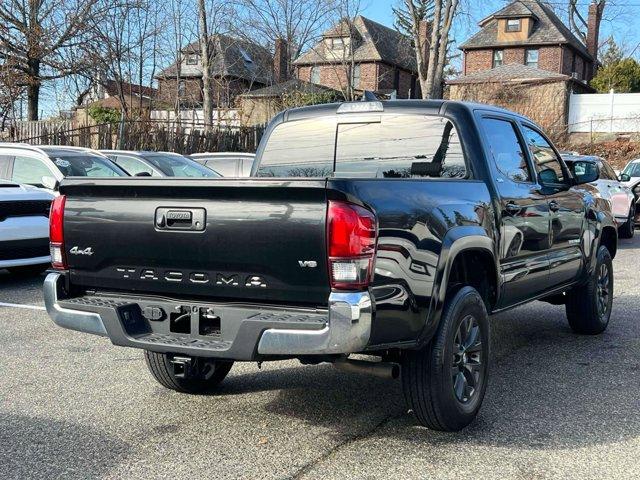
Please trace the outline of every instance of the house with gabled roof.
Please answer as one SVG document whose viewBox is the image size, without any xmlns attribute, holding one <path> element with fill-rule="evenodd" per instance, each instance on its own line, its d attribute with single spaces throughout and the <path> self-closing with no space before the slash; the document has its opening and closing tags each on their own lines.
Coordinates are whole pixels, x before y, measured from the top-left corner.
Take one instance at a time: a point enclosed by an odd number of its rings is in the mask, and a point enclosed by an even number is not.
<svg viewBox="0 0 640 480">
<path fill-rule="evenodd" d="M 222 34 L 211 35 L 211 44 L 213 49 L 214 103 L 216 107 L 225 108 L 233 106 L 237 96 L 248 91 L 270 85 L 273 80 L 273 58 L 269 51 L 256 43 Z M 199 42 L 197 41 L 188 45 L 181 50 L 178 60 L 155 76 L 158 82 L 159 98 L 174 105 L 177 99 L 183 107 L 201 108 L 203 100 L 202 60 Z"/>
<path fill-rule="evenodd" d="M 415 56 L 410 38 L 397 31 L 362 16 L 357 16 L 353 20 L 343 19 L 324 33 L 320 41 L 293 62 L 297 79 L 320 85 L 346 93 L 351 92 L 373 91 L 382 94 L 394 94 L 399 98 L 420 98 L 419 86 Z"/>
<path fill-rule="evenodd" d="M 549 4 L 539 0 L 515 0 L 479 22 L 480 30 L 459 47 L 463 53 L 463 75 L 446 81 L 449 98 L 453 99 L 493 104 L 516 111 L 532 118 L 552 133 L 562 134 L 566 131 L 569 114 L 569 100 L 572 93 L 589 93 L 594 91 L 588 84 L 595 72 L 597 65 L 598 28 L 602 11 L 595 2 L 589 6 L 588 29 L 585 44 L 561 21 Z"/>
<path fill-rule="evenodd" d="M 597 52 L 597 32 L 599 21 L 592 5 L 589 11 L 589 30 L 586 44 L 570 31 L 547 3 L 537 0 L 515 0 L 479 22 L 480 30 L 459 47 L 463 54 L 463 74 L 467 75 L 509 64 L 518 64 L 569 76 L 581 81 L 589 82 L 594 75 Z"/>
</svg>

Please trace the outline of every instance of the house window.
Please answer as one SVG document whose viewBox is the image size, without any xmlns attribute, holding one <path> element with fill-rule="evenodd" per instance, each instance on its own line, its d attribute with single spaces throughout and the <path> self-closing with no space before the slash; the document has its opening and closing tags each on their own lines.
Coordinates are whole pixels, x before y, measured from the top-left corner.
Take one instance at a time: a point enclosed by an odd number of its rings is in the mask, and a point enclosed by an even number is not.
<svg viewBox="0 0 640 480">
<path fill-rule="evenodd" d="M 331 49 L 334 50 L 343 50 L 344 48 L 344 39 L 342 38 L 332 38 L 331 41 Z"/>
<path fill-rule="evenodd" d="M 320 84 L 320 67 L 316 66 L 315 66 L 311 68 L 310 78 L 310 82 L 316 84 Z"/>
<path fill-rule="evenodd" d="M 352 70 L 352 79 L 351 84 L 352 88 L 359 88 L 361 80 L 361 67 L 358 63 L 358 65 L 354 65 L 354 66 Z"/>
<path fill-rule="evenodd" d="M 506 26 L 506 31 L 509 32 L 517 32 L 521 31 L 521 19 L 507 19 Z"/>
<path fill-rule="evenodd" d="M 494 50 L 493 53 L 493 68 L 498 67 L 503 65 L 503 54 L 504 54 L 503 50 Z"/>
<path fill-rule="evenodd" d="M 182 80 L 180 80 L 178 84 L 178 95 L 181 97 L 185 96 L 186 92 L 186 85 L 184 81 Z"/>
<path fill-rule="evenodd" d="M 186 64 L 189 65 L 197 65 L 199 60 L 198 55 L 197 53 L 188 53 L 186 57 Z"/>
<path fill-rule="evenodd" d="M 538 68 L 539 51 L 536 49 L 527 49 L 526 52 L 525 63 L 526 65 L 531 67 Z"/>
</svg>

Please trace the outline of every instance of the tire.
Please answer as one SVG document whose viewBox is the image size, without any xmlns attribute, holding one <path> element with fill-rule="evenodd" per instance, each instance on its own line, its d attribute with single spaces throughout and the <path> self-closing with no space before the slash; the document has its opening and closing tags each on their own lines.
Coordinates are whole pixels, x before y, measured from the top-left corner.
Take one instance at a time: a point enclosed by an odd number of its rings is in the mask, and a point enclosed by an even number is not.
<svg viewBox="0 0 640 480">
<path fill-rule="evenodd" d="M 22 277 L 27 277 L 40 275 L 43 272 L 48 268 L 49 268 L 50 264 L 39 264 L 35 265 L 29 265 L 13 267 L 6 268 L 12 275 Z"/>
<path fill-rule="evenodd" d="M 489 322 L 484 302 L 478 292 L 472 287 L 465 286 L 452 295 L 446 302 L 438 330 L 429 344 L 420 350 L 407 351 L 402 360 L 402 383 L 404 396 L 408 406 L 412 410 L 421 424 L 433 430 L 446 431 L 459 431 L 474 420 L 482 404 L 488 380 L 489 340 Z M 461 355 L 459 347 L 463 350 L 466 343 L 467 347 Z"/>
<path fill-rule="evenodd" d="M 627 220 L 624 224 L 619 227 L 618 232 L 619 238 L 629 239 L 633 238 L 635 231 L 635 207 L 632 207 Z"/>
<path fill-rule="evenodd" d="M 597 253 L 597 260 L 595 269 L 591 274 L 586 284 L 575 287 L 567 293 L 566 312 L 569 325 L 575 333 L 591 335 L 600 334 L 607 328 L 611 314 L 614 286 L 612 260 L 610 253 L 606 247 L 600 246 Z"/>
<path fill-rule="evenodd" d="M 233 364 L 231 361 L 224 361 L 201 358 L 192 358 L 193 363 L 191 367 L 190 375 L 183 378 L 175 375 L 174 366 L 172 362 L 173 358 L 180 355 L 160 353 L 145 350 L 144 353 L 147 366 L 150 372 L 157 382 L 166 388 L 183 393 L 196 394 L 204 393 L 212 391 L 216 386 L 222 382 L 229 372 Z"/>
</svg>

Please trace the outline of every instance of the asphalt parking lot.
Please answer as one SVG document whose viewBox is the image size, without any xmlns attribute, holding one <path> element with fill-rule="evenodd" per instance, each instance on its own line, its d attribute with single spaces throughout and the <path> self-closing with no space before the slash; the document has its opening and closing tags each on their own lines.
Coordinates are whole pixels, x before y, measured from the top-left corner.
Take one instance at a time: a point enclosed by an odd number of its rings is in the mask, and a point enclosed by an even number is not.
<svg viewBox="0 0 640 480">
<path fill-rule="evenodd" d="M 109 340 L 56 328 L 42 309 L 41 278 L 17 280 L 0 271 L 0 302 L 30 305 L 36 309 L 0 306 L 0 479 L 107 478 L 318 479 L 459 478 L 637 478 L 640 455 L 640 288 L 639 284 L 640 234 L 633 241 L 621 240 L 615 263 L 615 301 L 610 327 L 601 337 L 576 337 L 566 325 L 563 308 L 538 302 L 492 318 L 492 374 L 484 405 L 477 420 L 462 433 L 445 434 L 422 429 L 404 407 L 399 382 L 340 372 L 327 365 L 305 367 L 294 361 L 264 364 L 261 370 L 254 364 L 236 364 L 217 395 L 188 396 L 162 389 L 148 374 L 140 351 L 111 346 Z"/>
</svg>

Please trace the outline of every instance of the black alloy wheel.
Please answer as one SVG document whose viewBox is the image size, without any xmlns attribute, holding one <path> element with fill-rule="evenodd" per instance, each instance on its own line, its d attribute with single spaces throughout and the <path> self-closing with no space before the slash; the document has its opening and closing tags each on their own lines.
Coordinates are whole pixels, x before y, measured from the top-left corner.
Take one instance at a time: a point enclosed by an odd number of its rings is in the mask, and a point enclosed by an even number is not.
<svg viewBox="0 0 640 480">
<path fill-rule="evenodd" d="M 482 365 L 482 333 L 476 319 L 471 315 L 467 315 L 460 323 L 454 338 L 452 368 L 451 372 L 454 393 L 457 399 L 462 403 L 467 403 L 473 398 L 477 391 L 480 384 L 484 381 Z"/>
</svg>

